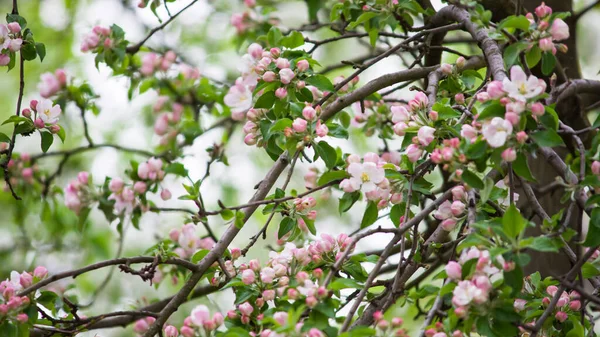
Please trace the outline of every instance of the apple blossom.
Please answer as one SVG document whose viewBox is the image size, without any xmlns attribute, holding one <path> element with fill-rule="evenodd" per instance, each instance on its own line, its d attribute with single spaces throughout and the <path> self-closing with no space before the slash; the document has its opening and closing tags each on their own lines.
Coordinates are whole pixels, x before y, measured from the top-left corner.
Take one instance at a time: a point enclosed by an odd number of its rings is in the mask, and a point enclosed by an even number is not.
<svg viewBox="0 0 600 337">
<path fill-rule="evenodd" d="M 492 147 L 497 148 L 503 146 L 511 133 L 512 135 L 513 127 L 511 123 L 499 117 L 495 117 L 490 121 L 486 121 L 483 126 L 482 133 L 486 140 L 488 144 Z"/>
<path fill-rule="evenodd" d="M 502 83 L 503 89 L 508 95 L 510 97 L 518 101 L 526 101 L 526 100 L 537 96 L 543 93 L 546 88 L 545 82 L 532 75 L 528 77 L 520 66 L 513 66 L 510 70 L 510 80 L 506 77 Z"/>
<path fill-rule="evenodd" d="M 62 111 L 59 105 L 54 105 L 53 102 L 47 99 L 43 99 L 36 105 L 36 110 L 40 119 L 42 120 L 44 124 L 56 124 Z"/>
<path fill-rule="evenodd" d="M 560 41 L 568 39 L 570 35 L 569 32 L 569 27 L 563 20 L 559 18 L 555 18 L 553 21 L 550 31 L 551 31 L 552 39 L 555 41 Z"/>
<path fill-rule="evenodd" d="M 422 126 L 418 131 L 418 132 L 417 136 L 420 144 L 424 146 L 428 146 L 434 139 L 435 138 L 434 134 L 436 130 L 436 129 L 433 128 L 428 126 Z"/>
</svg>

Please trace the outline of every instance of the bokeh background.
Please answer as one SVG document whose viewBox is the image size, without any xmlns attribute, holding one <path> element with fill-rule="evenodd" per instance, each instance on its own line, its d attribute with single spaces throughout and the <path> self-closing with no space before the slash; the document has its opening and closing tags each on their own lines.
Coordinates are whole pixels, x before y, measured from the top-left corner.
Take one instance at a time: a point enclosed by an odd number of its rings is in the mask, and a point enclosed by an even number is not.
<svg viewBox="0 0 600 337">
<path fill-rule="evenodd" d="M 124 28 L 128 41 L 137 42 L 159 22 L 149 9 L 138 9 L 135 1 L 101 0 L 20 0 L 19 5 L 20 14 L 26 18 L 36 40 L 46 44 L 47 55 L 42 64 L 38 60 L 25 64 L 25 102 L 39 97 L 37 86 L 42 73 L 63 67 L 76 83 L 88 82 L 99 96 L 96 102 L 100 110 L 100 115 L 86 114 L 95 143 L 108 142 L 135 148 L 152 150 L 159 142 L 152 130 L 151 106 L 157 99 L 157 93 L 135 94 L 131 101 L 127 99 L 128 79 L 113 76 L 110 69 L 102 65 L 97 70 L 92 55 L 79 52 L 80 39 L 95 25 L 109 26 L 114 23 Z M 109 224 L 100 212 L 93 212 L 86 226 L 78 229 L 76 216 L 63 208 L 55 221 L 43 221 L 45 209 L 39 200 L 14 201 L 8 193 L 0 192 L 0 278 L 6 278 L 11 270 L 31 270 L 33 266 L 44 265 L 53 273 L 116 257 L 121 239 L 114 225 Z M 235 31 L 229 23 L 230 15 L 243 9 L 242 0 L 213 1 L 201 0 L 148 42 L 151 46 L 172 49 L 205 76 L 230 83 L 239 75 L 237 66 L 245 48 L 239 48 L 235 38 Z M 112 273 L 107 285 L 90 307 L 82 310 L 88 315 L 127 309 L 174 294 L 182 283 L 165 280 L 156 288 L 131 275 L 120 274 L 118 270 L 103 269 L 60 283 L 61 287 L 75 286 L 68 293 L 76 296 L 81 304 L 90 302 L 97 287 Z M 254 185 L 260 181 L 273 162 L 262 150 L 244 145 L 242 131 L 237 129 L 226 151 L 231 166 L 215 163 L 203 191 L 209 209 L 217 209 L 218 198 L 228 205 L 242 204 L 252 196 Z M 139 230 L 125 225 L 121 256 L 137 256 L 185 222 L 185 214 L 171 213 L 156 214 L 148 213 L 143 216 Z M 100 149 L 73 157 L 55 185 L 62 188 L 81 170 L 92 172 L 95 183 L 102 183 L 106 176 L 123 176 L 132 156 L 119 153 L 112 149 Z M 600 11 L 591 11 L 579 21 L 578 46 L 584 78 L 598 78 L 600 43 Z M 337 193 L 321 194 L 316 225 L 319 232 L 336 234 L 358 230 L 364 206 L 359 204 L 341 218 L 337 213 Z M 192 179 L 199 179 L 204 173 L 208 157 L 205 149 L 219 141 L 224 133 L 220 130 L 214 130 L 197 139 L 187 150 L 183 161 Z M 365 54 L 369 48 L 350 39 L 319 47 L 316 57 L 324 66 Z M 6 73 L 0 68 L 0 121 L 14 113 L 18 89 L 18 69 Z M 278 1 L 275 16 L 280 17 L 283 27 L 294 28 L 308 21 L 304 1 Z M 55 150 L 61 146 L 66 149 L 85 144 L 79 113 L 75 107 L 68 106 L 60 122 L 66 128 L 68 137 L 64 145 L 54 144 Z M 179 325 L 193 306 L 202 302 L 221 312 L 231 309 L 234 297 L 231 291 L 224 291 L 187 304 L 172 317 L 172 322 Z M 378 149 L 382 145 L 375 139 L 368 139 L 357 129 L 352 131 L 350 141 L 332 141 L 345 151 L 361 154 Z M 158 206 L 196 209 L 192 202 L 177 200 L 177 196 L 185 194 L 180 181 L 167 179 L 163 184 L 173 192 L 174 198 L 163 202 L 157 195 L 152 199 Z M 361 84 L 387 72 L 400 70 L 405 67 L 397 57 L 389 57 L 361 75 Z M 249 237 L 256 233 L 267 218 L 257 211 L 234 242 L 233 246 L 244 247 Z M 268 246 L 275 244 L 276 220 L 270 228 L 267 241 L 260 240 L 247 257 L 266 261 Z M 38 134 L 28 137 L 19 137 L 16 152 L 33 154 L 40 153 Z M 311 166 L 307 163 L 299 163 L 290 188 L 303 189 L 303 175 Z M 132 329 L 86 332 L 80 336 L 134 336 Z M 381 249 L 382 237 L 374 236 L 360 242 L 357 250 Z M 221 217 L 212 217 L 210 223 L 217 236 L 226 228 Z M 172 14 L 190 2 L 179 0 L 168 5 Z M 10 13 L 13 1 L 0 0 L 0 12 Z M 54 170 L 58 162 L 53 159 L 46 159 L 39 165 Z M 330 33 L 322 30 L 308 35 L 315 39 L 328 37 Z M 202 123 L 208 125 L 215 121 L 214 117 L 202 116 Z M 591 1 L 576 0 L 575 9 L 581 8 Z M 412 94 L 406 90 L 398 92 L 398 97 L 410 98 Z M 414 314 L 398 311 L 408 323 Z M 351 69 L 342 69 L 330 75 L 351 74 Z M 466 53 L 477 52 L 460 45 L 454 47 Z M 168 17 L 162 6 L 157 13 L 163 18 Z M 432 1 L 437 8 L 444 6 L 438 1 Z M 6 125 L 0 131 L 7 133 L 11 131 Z M 428 178 L 436 182 L 436 173 Z"/>
</svg>

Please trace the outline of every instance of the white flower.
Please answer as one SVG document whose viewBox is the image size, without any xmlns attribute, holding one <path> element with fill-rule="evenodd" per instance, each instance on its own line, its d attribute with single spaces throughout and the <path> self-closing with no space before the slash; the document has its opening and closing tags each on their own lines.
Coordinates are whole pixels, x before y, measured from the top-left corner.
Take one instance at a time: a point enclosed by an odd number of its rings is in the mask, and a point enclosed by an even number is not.
<svg viewBox="0 0 600 337">
<path fill-rule="evenodd" d="M 297 288 L 300 293 L 301 294 L 308 297 L 308 296 L 312 296 L 315 294 L 318 287 L 314 282 L 308 279 L 307 278 L 302 286 L 298 286 Z"/>
<path fill-rule="evenodd" d="M 363 163 L 351 163 L 348 167 L 348 172 L 352 176 L 349 180 L 352 186 L 356 190 L 361 189 L 362 185 L 362 191 L 366 193 L 374 190 L 377 188 L 377 184 L 381 183 L 385 177 L 385 172 L 383 168 L 378 168 L 376 164 L 371 162 L 367 162 Z"/>
<path fill-rule="evenodd" d="M 9 30 L 7 26 L 2 24 L 1 26 L 0 24 L 0 51 L 4 50 L 9 48 L 11 41 L 10 37 L 9 36 Z"/>
<path fill-rule="evenodd" d="M 512 133 L 513 127 L 511 123 L 499 117 L 494 117 L 491 121 L 487 122 L 483 125 L 482 132 L 483 135 L 490 146 L 496 148 L 500 147 L 504 145 L 506 141 L 508 136 Z"/>
<path fill-rule="evenodd" d="M 516 100 L 525 101 L 530 98 L 537 96 L 544 92 L 546 88 L 546 83 L 531 74 L 528 78 L 520 66 L 513 66 L 510 71 L 510 81 L 507 77 L 503 81 L 503 89 L 508 95 L 510 97 Z"/>
<path fill-rule="evenodd" d="M 392 120 L 393 124 L 401 122 L 407 123 L 410 119 L 410 115 L 406 108 L 402 106 L 393 106 L 391 108 L 392 116 Z"/>
<path fill-rule="evenodd" d="M 40 95 L 44 98 L 48 98 L 52 96 L 61 89 L 61 84 L 58 78 L 53 74 L 48 72 L 41 75 L 41 81 L 38 85 L 38 90 L 40 91 Z"/>
<path fill-rule="evenodd" d="M 452 302 L 455 306 L 459 307 L 468 305 L 476 298 L 480 298 L 485 294 L 482 290 L 474 285 L 471 281 L 465 280 L 459 282 L 457 287 L 454 289 L 453 294 Z"/>
<path fill-rule="evenodd" d="M 45 124 L 56 124 L 62 111 L 59 105 L 53 105 L 53 101 L 46 99 L 42 99 L 38 104 L 36 108 L 38 115 L 42 120 Z"/>
<path fill-rule="evenodd" d="M 238 83 L 230 88 L 228 93 L 224 96 L 224 102 L 231 110 L 233 114 L 239 113 L 243 113 L 250 109 L 252 105 L 252 93 L 249 88 L 243 85 Z"/>
</svg>

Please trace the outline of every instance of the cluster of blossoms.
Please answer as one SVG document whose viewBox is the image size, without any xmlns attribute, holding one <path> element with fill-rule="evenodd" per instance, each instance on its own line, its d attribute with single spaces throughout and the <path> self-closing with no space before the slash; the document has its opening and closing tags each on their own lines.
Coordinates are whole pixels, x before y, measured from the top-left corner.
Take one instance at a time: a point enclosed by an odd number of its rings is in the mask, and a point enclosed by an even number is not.
<svg viewBox="0 0 600 337">
<path fill-rule="evenodd" d="M 224 102 L 231 110 L 233 120 L 243 120 L 247 111 L 252 107 L 252 92 L 256 87 L 259 80 L 269 83 L 274 82 L 279 82 L 283 85 L 275 90 L 275 96 L 279 99 L 284 99 L 288 96 L 287 86 L 294 85 L 299 90 L 307 87 L 313 94 L 313 100 L 322 94 L 315 87 L 307 86 L 305 82 L 300 80 L 293 82 L 299 73 L 305 72 L 310 69 L 310 65 L 308 61 L 303 59 L 298 61 L 294 64 L 287 59 L 281 56 L 282 52 L 279 48 L 273 48 L 268 51 L 264 50 L 258 43 L 252 43 L 247 50 L 247 54 L 243 55 L 240 69 L 242 76 L 238 78 L 225 97 Z M 255 117 L 257 118 L 261 114 L 257 112 Z M 248 116 L 250 120 L 256 119 Z"/>
<path fill-rule="evenodd" d="M 184 337 L 191 337 L 202 336 L 206 337 L 213 336 L 213 334 L 224 322 L 224 316 L 218 312 L 211 317 L 209 309 L 204 305 L 198 305 L 191 311 L 190 316 L 186 317 L 182 327 L 178 330 L 174 325 L 167 325 L 163 328 L 164 336 L 167 337 L 177 337 L 181 335 Z M 151 317 L 148 317 L 138 320 L 134 324 L 134 331 L 141 335 L 149 329 L 150 325 L 155 322 L 155 318 Z"/>
<path fill-rule="evenodd" d="M 60 127 L 57 123 L 62 112 L 61 107 L 57 104 L 55 105 L 50 99 L 41 99 L 40 101 L 31 99 L 29 107 L 22 110 L 22 116 L 33 121 L 33 125 L 38 129 L 46 129 L 53 133 L 57 133 L 60 131 Z"/>
<path fill-rule="evenodd" d="M 447 334 L 444 330 L 444 324 L 441 322 L 436 322 L 435 326 L 426 330 L 424 333 L 424 337 L 450 337 L 448 336 L 455 337 L 463 337 L 464 335 L 461 330 L 456 330 L 450 334 Z"/>
<path fill-rule="evenodd" d="M 567 46 L 563 44 L 557 44 L 553 41 L 562 41 L 569 38 L 569 26 L 560 18 L 552 17 L 552 7 L 546 6 L 544 2 L 534 10 L 537 17 L 537 22 L 532 13 L 527 13 L 526 17 L 530 21 L 531 25 L 535 25 L 535 30 L 530 34 L 529 39 L 532 44 L 537 43 L 540 50 L 554 54 L 556 54 L 557 49 L 563 52 L 567 52 Z"/>
<path fill-rule="evenodd" d="M 192 223 L 184 224 L 180 230 L 174 229 L 170 231 L 169 238 L 174 242 L 178 243 L 179 247 L 175 248 L 174 252 L 182 258 L 190 258 L 194 253 L 200 249 L 212 249 L 215 244 L 214 240 L 210 237 L 202 238 L 197 234 L 197 229 L 196 225 Z"/>
<path fill-rule="evenodd" d="M 394 317 L 389 321 L 384 319 L 383 311 L 376 311 L 373 315 L 374 322 L 377 329 L 377 336 L 388 337 L 386 336 L 405 337 L 409 337 L 407 330 L 401 327 L 403 324 L 403 319 L 399 317 Z"/>
<path fill-rule="evenodd" d="M 10 176 L 10 182 L 12 186 L 17 186 L 20 181 L 28 185 L 33 185 L 35 182 L 35 175 L 39 173 L 39 169 L 37 165 L 33 163 L 29 154 L 25 153 L 22 153 L 18 156 L 13 156 L 8 163 L 7 166 Z M 0 143 L 0 151 L 8 148 L 8 143 Z M 8 191 L 9 187 L 8 185 L 5 185 L 3 190 Z"/>
<path fill-rule="evenodd" d="M 557 321 L 562 323 L 568 319 L 570 313 L 574 313 L 579 311 L 582 305 L 581 298 L 577 291 L 572 291 L 568 293 L 564 291 L 559 295 L 559 298 L 552 313 L 554 317 Z M 545 296 L 542 300 L 541 306 L 545 308 L 549 305 L 553 297 L 557 295 L 558 290 L 559 290 L 557 286 L 551 285 L 546 288 L 545 293 L 549 296 Z M 515 311 L 520 312 L 526 309 L 529 304 L 527 300 L 517 298 L 514 302 L 514 307 Z M 535 326 L 535 320 L 534 320 L 527 325 Z M 521 327 L 521 328 L 523 332 L 528 331 Z"/>
<path fill-rule="evenodd" d="M 387 207 L 388 203 L 397 204 L 402 202 L 402 194 L 394 190 L 395 188 L 385 176 L 385 165 L 390 165 L 396 168 L 400 161 L 400 154 L 396 152 L 387 152 L 380 156 L 374 153 L 367 153 L 361 161 L 360 157 L 354 154 L 349 155 L 346 159 L 348 165 L 346 169 L 350 177 L 340 182 L 340 187 L 344 192 L 351 193 L 359 190 L 363 192 L 368 200 L 377 201 L 379 208 Z"/>
<path fill-rule="evenodd" d="M 180 131 L 179 129 L 179 125 L 181 121 L 184 108 L 182 104 L 174 102 L 168 105 L 168 96 L 160 96 L 155 104 L 153 108 L 154 112 L 159 112 L 164 109 L 170 107 L 170 111 L 161 112 L 156 118 L 154 125 L 154 130 L 155 134 L 161 137 L 159 143 L 164 146 L 175 140 Z"/>
<path fill-rule="evenodd" d="M 13 22 L 6 24 L 0 24 L 0 66 L 5 66 L 10 63 L 10 59 L 9 52 L 15 52 L 20 50 L 23 43 L 23 40 L 21 34 L 21 25 L 17 22 Z"/>
<path fill-rule="evenodd" d="M 49 98 L 57 94 L 58 92 L 66 87 L 67 79 L 66 73 L 64 69 L 57 69 L 54 73 L 46 72 L 41 75 L 41 81 L 38 85 L 38 89 L 41 97 L 45 98 Z"/>
<path fill-rule="evenodd" d="M 458 317 L 462 318 L 467 317 L 470 306 L 476 306 L 483 305 L 489 301 L 493 287 L 493 282 L 498 279 L 502 278 L 502 271 L 512 271 L 515 267 L 515 262 L 506 262 L 500 255 L 493 261 L 488 250 L 480 250 L 475 247 L 464 250 L 458 261 L 450 261 L 445 268 L 448 278 L 457 284 L 453 291 L 452 303 L 455 308 L 455 312 Z M 476 264 L 473 273 L 464 277 L 462 268 L 467 262 L 472 260 L 476 260 Z M 502 266 L 500 270 L 496 265 Z"/>
<path fill-rule="evenodd" d="M 96 51 L 101 46 L 106 48 L 110 48 L 114 45 L 114 41 L 112 36 L 112 31 L 110 28 L 99 26 L 95 26 L 90 33 L 85 35 L 81 44 L 80 49 L 82 52 L 86 52 L 90 51 L 92 52 Z"/>
<path fill-rule="evenodd" d="M 443 202 L 433 214 L 435 218 L 441 221 L 441 226 L 444 230 L 449 231 L 453 230 L 460 219 L 464 217 L 466 205 L 465 206 L 466 199 L 465 188 L 460 185 L 455 187 L 450 191 L 452 191 L 453 201 L 451 202 L 447 200 Z"/>
<path fill-rule="evenodd" d="M 144 196 L 146 192 L 161 181 L 164 177 L 165 173 L 162 169 L 163 164 L 162 160 L 155 158 L 151 158 L 146 162 L 142 163 L 138 166 L 137 175 L 140 180 L 134 182 L 132 186 L 127 185 L 121 178 L 116 177 L 111 179 L 108 185 L 109 195 L 107 200 L 115 200 L 114 208 L 117 214 L 130 213 L 138 204 L 138 197 Z M 101 194 L 96 191 L 90 178 L 89 172 L 80 172 L 75 180 L 71 181 L 65 189 L 65 205 L 79 215 L 81 210 L 90 206 L 101 198 Z M 163 200 L 169 200 L 172 196 L 170 191 L 166 188 L 162 188 L 160 195 Z M 149 208 L 141 202 L 140 207 L 143 212 Z"/>
<path fill-rule="evenodd" d="M 83 208 L 87 207 L 96 200 L 96 195 L 92 185 L 89 173 L 83 171 L 78 173 L 77 178 L 69 183 L 64 190 L 65 205 L 77 214 L 79 214 Z"/>
<path fill-rule="evenodd" d="M 32 273 L 24 272 L 20 274 L 16 271 L 12 271 L 9 279 L 0 282 L 0 320 L 8 319 L 13 320 L 19 323 L 23 323 L 27 322 L 29 318 L 27 314 L 23 312 L 30 304 L 30 299 L 26 296 L 17 296 L 17 293 L 35 283 L 46 278 L 48 274 L 48 272 L 46 268 L 42 266 L 37 266 Z"/>
<path fill-rule="evenodd" d="M 505 113 L 504 118 L 499 117 L 495 117 L 482 123 L 475 121 L 470 125 L 466 124 L 462 126 L 461 134 L 463 137 L 472 141 L 476 140 L 480 133 L 492 148 L 499 148 L 505 145 L 507 141 L 513 134 L 513 130 L 518 127 L 520 121 L 525 111 L 530 111 L 534 119 L 545 114 L 545 109 L 542 103 L 536 101 L 545 91 L 546 87 L 546 83 L 542 80 L 532 75 L 527 76 L 520 66 L 513 66 L 510 71 L 510 79 L 506 78 L 502 81 L 493 81 L 487 85 L 486 91 L 477 94 L 477 99 L 481 102 L 486 102 L 490 100 L 499 100 L 500 104 L 505 107 Z M 507 148 L 502 156 L 505 161 L 512 161 L 516 159 L 516 152 L 511 148 Z M 515 136 L 516 144 L 524 144 L 528 137 L 527 134 L 523 131 L 518 131 Z"/>
<path fill-rule="evenodd" d="M 232 26 L 234 26 L 238 35 L 242 35 L 249 31 L 254 29 L 264 24 L 265 23 L 274 24 L 278 23 L 276 19 L 263 15 L 259 12 L 259 8 L 256 8 L 256 0 L 243 0 L 246 7 L 245 11 L 241 13 L 235 13 L 231 15 L 230 22 Z"/>
</svg>

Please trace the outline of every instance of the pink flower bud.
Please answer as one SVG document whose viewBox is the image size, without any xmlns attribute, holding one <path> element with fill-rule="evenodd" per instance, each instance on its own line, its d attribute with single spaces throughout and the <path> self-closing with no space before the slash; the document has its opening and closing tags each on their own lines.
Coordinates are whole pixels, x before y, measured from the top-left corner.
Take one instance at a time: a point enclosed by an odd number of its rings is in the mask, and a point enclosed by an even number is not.
<svg viewBox="0 0 600 337">
<path fill-rule="evenodd" d="M 535 12 L 538 17 L 539 18 L 543 18 L 552 14 L 552 8 L 548 6 L 547 7 L 543 1 L 539 6 L 535 8 Z"/>
<path fill-rule="evenodd" d="M 452 65 L 446 63 L 442 63 L 444 64 L 441 64 L 440 69 L 441 70 L 443 74 L 448 75 L 452 74 Z"/>
<path fill-rule="evenodd" d="M 456 94 L 454 98 L 455 98 L 455 102 L 460 105 L 466 104 L 465 103 L 465 99 L 464 94 L 460 93 L 459 93 L 457 94 Z"/>
<path fill-rule="evenodd" d="M 575 301 L 571 301 L 569 304 L 570 309 L 575 311 L 579 311 L 581 307 L 581 302 L 578 300 L 573 300 Z"/>
<path fill-rule="evenodd" d="M 232 320 L 237 318 L 238 316 L 236 312 L 232 310 L 229 310 L 227 313 L 227 317 Z"/>
<path fill-rule="evenodd" d="M 555 296 L 556 292 L 558 291 L 558 287 L 554 286 L 549 286 L 546 288 L 546 292 L 551 296 Z"/>
<path fill-rule="evenodd" d="M 443 220 L 440 224 L 442 228 L 447 231 L 451 231 L 455 228 L 456 224 L 457 223 L 455 219 L 451 218 L 450 218 Z"/>
<path fill-rule="evenodd" d="M 257 142 L 257 140 L 255 134 L 247 134 L 244 138 L 244 143 L 247 145 L 251 146 L 256 144 Z"/>
<path fill-rule="evenodd" d="M 298 133 L 302 133 L 306 131 L 307 127 L 307 121 L 305 120 L 300 118 L 296 118 L 293 123 L 292 126 L 293 130 Z"/>
<path fill-rule="evenodd" d="M 395 134 L 399 136 L 403 136 L 405 135 L 405 131 L 408 127 L 408 125 L 407 124 L 403 122 L 398 122 L 400 123 L 396 123 L 393 128 Z"/>
<path fill-rule="evenodd" d="M 249 302 L 245 302 L 241 304 L 240 304 L 238 308 L 243 315 L 248 316 L 254 311 L 254 309 L 251 304 L 247 303 Z"/>
<path fill-rule="evenodd" d="M 35 100 L 31 100 L 30 103 L 30 108 L 35 111 L 36 111 L 36 108 L 38 104 L 38 101 L 34 99 Z"/>
<path fill-rule="evenodd" d="M 515 299 L 514 304 L 513 306 L 516 311 L 519 312 L 523 310 L 524 310 L 525 306 L 527 303 L 527 301 L 523 299 Z"/>
<path fill-rule="evenodd" d="M 194 329 L 188 326 L 183 326 L 180 331 L 181 335 L 182 335 L 185 337 L 193 337 L 195 336 L 195 332 Z"/>
<path fill-rule="evenodd" d="M 285 69 L 281 69 L 279 73 L 280 79 L 283 84 L 289 84 L 295 76 L 294 72 L 291 69 L 287 68 L 283 68 Z"/>
<path fill-rule="evenodd" d="M 293 288 L 289 288 L 287 291 L 287 295 L 289 299 L 294 300 L 298 297 L 299 294 L 297 290 Z"/>
<path fill-rule="evenodd" d="M 429 116 L 432 121 L 437 121 L 439 116 L 437 111 L 432 110 L 429 112 Z"/>
<path fill-rule="evenodd" d="M 262 296 L 265 301 L 270 301 L 274 300 L 275 296 L 275 290 L 265 290 L 264 292 L 263 290 Z"/>
<path fill-rule="evenodd" d="M 22 272 L 24 273 L 20 274 L 19 281 L 20 285 L 24 288 L 26 288 L 33 284 L 33 279 L 32 275 L 26 272 Z"/>
<path fill-rule="evenodd" d="M 276 89 L 275 94 L 276 97 L 280 99 L 282 99 L 286 97 L 288 93 L 286 88 L 281 87 L 281 88 Z"/>
<path fill-rule="evenodd" d="M 462 277 L 462 268 L 460 264 L 455 261 L 451 261 L 446 265 L 445 270 L 449 278 L 455 280 L 460 280 Z"/>
<path fill-rule="evenodd" d="M 53 134 L 57 134 L 60 130 L 61 127 L 59 125 L 55 124 L 49 127 L 50 132 Z"/>
<path fill-rule="evenodd" d="M 459 56 L 456 61 L 456 65 L 458 69 L 462 69 L 465 65 L 466 64 L 466 60 L 463 56 Z"/>
<path fill-rule="evenodd" d="M 476 98 L 479 102 L 483 103 L 489 100 L 490 98 L 489 94 L 486 92 L 481 92 L 476 95 Z"/>
<path fill-rule="evenodd" d="M 546 52 L 551 51 L 554 47 L 554 45 L 551 38 L 545 38 L 539 40 L 539 47 L 542 51 Z"/>
<path fill-rule="evenodd" d="M 558 321 L 562 323 L 568 319 L 568 314 L 566 312 L 560 311 L 556 313 L 555 317 Z"/>
<path fill-rule="evenodd" d="M 166 200 L 164 201 L 171 199 L 172 195 L 169 189 L 163 189 L 160 194 L 162 200 Z"/>
<path fill-rule="evenodd" d="M 19 23 L 17 22 L 10 22 L 12 23 L 8 23 L 7 26 L 10 31 L 10 32 L 15 33 L 15 34 L 20 32 L 21 31 L 21 27 Z"/>
<path fill-rule="evenodd" d="M 423 152 L 423 151 L 418 145 L 412 144 L 408 146 L 406 150 L 406 154 L 410 162 L 416 162 L 421 156 Z"/>
<path fill-rule="evenodd" d="M 28 315 L 24 313 L 21 313 L 17 315 L 16 319 L 21 323 L 26 323 L 28 320 Z"/>
<path fill-rule="evenodd" d="M 39 129 L 41 129 L 45 127 L 45 124 L 41 118 L 37 118 L 34 122 L 35 127 Z"/>
<path fill-rule="evenodd" d="M 317 298 L 313 296 L 308 296 L 310 297 L 307 297 L 305 302 L 308 307 L 310 308 L 314 308 L 318 303 L 318 302 Z"/>
<path fill-rule="evenodd" d="M 273 317 L 278 324 L 284 326 L 282 325 L 286 325 L 288 319 L 288 315 L 289 316 L 287 312 L 275 312 L 273 316 Z"/>
<path fill-rule="evenodd" d="M 278 48 L 271 48 L 270 51 L 270 55 L 274 58 L 278 58 L 280 56 L 281 50 Z"/>
<path fill-rule="evenodd" d="M 34 278 L 38 279 L 36 280 L 41 280 L 46 278 L 48 274 L 48 270 L 44 267 L 43 266 L 39 266 L 34 269 L 33 274 Z"/>
<path fill-rule="evenodd" d="M 134 324 L 133 330 L 137 333 L 142 334 L 148 330 L 149 326 L 145 319 L 138 319 Z"/>
<path fill-rule="evenodd" d="M 276 61 L 276 67 L 280 69 L 283 69 L 290 68 L 290 63 L 288 59 L 282 58 L 278 58 Z"/>
<path fill-rule="evenodd" d="M 272 71 L 268 71 L 264 73 L 262 79 L 266 82 L 272 82 L 276 80 L 277 79 L 277 75 Z"/>
<path fill-rule="evenodd" d="M 139 194 L 144 194 L 147 190 L 147 186 L 145 182 L 139 181 L 134 184 L 134 191 Z"/>
<path fill-rule="evenodd" d="M 531 104 L 531 110 L 533 115 L 537 116 L 541 116 L 544 114 L 545 110 L 544 106 L 540 103 L 538 102 Z"/>
<path fill-rule="evenodd" d="M 178 337 L 179 333 L 179 332 L 175 326 L 169 325 L 167 326 L 164 328 L 165 337 Z"/>
<path fill-rule="evenodd" d="M 242 272 L 242 282 L 247 285 L 254 283 L 255 279 L 255 273 L 254 271 L 250 269 L 247 269 Z"/>
<path fill-rule="evenodd" d="M 29 118 L 31 117 L 31 110 L 27 108 L 25 109 L 23 109 L 22 114 L 24 117 Z"/>
<path fill-rule="evenodd" d="M 517 114 L 513 112 L 509 112 L 505 113 L 505 119 L 509 122 L 514 126 L 518 125 L 520 119 L 518 114 Z"/>
<path fill-rule="evenodd" d="M 501 155 L 502 159 L 507 162 L 512 162 L 516 160 L 517 156 L 517 155 L 516 151 L 512 148 L 508 148 L 504 150 Z"/>
<path fill-rule="evenodd" d="M 303 109 L 302 113 L 303 117 L 308 121 L 311 121 L 315 119 L 316 117 L 316 110 L 309 105 L 308 105 Z"/>
<path fill-rule="evenodd" d="M 297 62 L 296 66 L 298 70 L 298 71 L 303 72 L 309 69 L 310 66 L 307 60 L 301 60 Z"/>
<path fill-rule="evenodd" d="M 570 35 L 569 32 L 569 27 L 562 19 L 558 18 L 555 18 L 551 27 L 551 31 L 552 39 L 556 41 L 560 41 L 568 39 Z"/>
<path fill-rule="evenodd" d="M 456 330 L 452 333 L 452 337 L 463 337 L 463 333 L 459 330 Z"/>
</svg>

